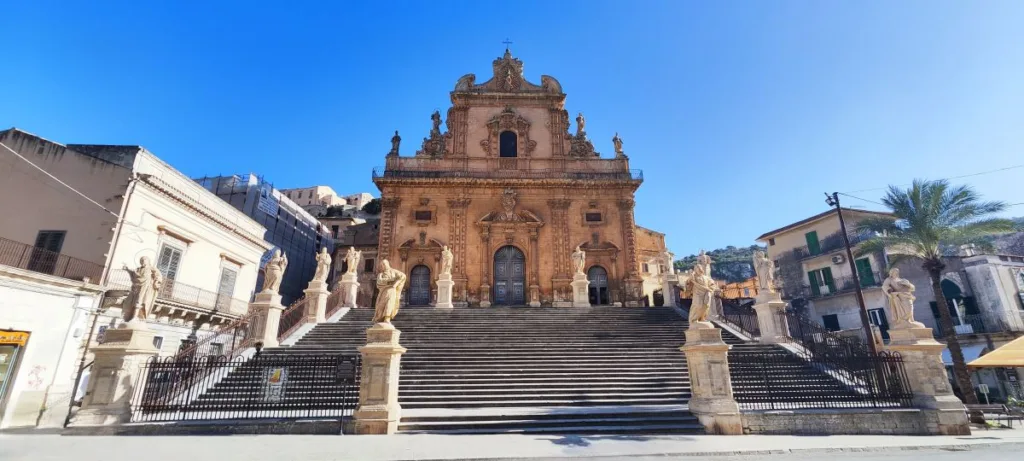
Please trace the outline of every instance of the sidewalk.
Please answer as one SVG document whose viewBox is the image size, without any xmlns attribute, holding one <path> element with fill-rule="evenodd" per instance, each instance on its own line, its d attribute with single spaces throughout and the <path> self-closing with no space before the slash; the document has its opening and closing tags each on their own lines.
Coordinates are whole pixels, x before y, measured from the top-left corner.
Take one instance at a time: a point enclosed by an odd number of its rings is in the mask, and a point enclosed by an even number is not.
<svg viewBox="0 0 1024 461">
<path fill-rule="evenodd" d="M 692 456 L 826 452 L 906 450 L 936 448 L 962 450 L 981 445 L 998 444 L 1018 444 L 1024 449 L 1024 428 L 995 430 L 976 430 L 972 436 L 661 436 L 625 435 L 580 436 L 488 435 L 465 436 L 435 435 L 363 436 L 296 436 L 292 435 L 226 436 L 138 436 L 104 437 L 15 434 L 0 434 L 0 459 L 7 461 L 93 460 L 116 461 L 203 461 L 207 460 L 228 461 L 292 461 L 360 460 L 364 461 L 429 460 L 560 459 L 626 456 Z"/>
</svg>

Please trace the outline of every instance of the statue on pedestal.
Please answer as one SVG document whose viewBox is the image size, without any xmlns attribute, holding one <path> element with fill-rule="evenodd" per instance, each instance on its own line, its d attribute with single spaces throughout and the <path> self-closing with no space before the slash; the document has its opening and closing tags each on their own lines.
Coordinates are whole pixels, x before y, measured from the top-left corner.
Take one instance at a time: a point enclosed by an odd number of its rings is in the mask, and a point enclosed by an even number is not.
<svg viewBox="0 0 1024 461">
<path fill-rule="evenodd" d="M 265 273 L 262 293 L 269 293 L 278 294 L 283 275 L 287 268 L 288 264 L 287 256 L 279 249 L 275 249 L 271 258 L 264 267 Z"/>
<path fill-rule="evenodd" d="M 571 258 L 575 272 L 575 274 L 584 274 L 585 262 L 585 253 L 578 244 L 573 253 L 571 254 Z"/>
<path fill-rule="evenodd" d="M 395 130 L 395 134 L 391 139 L 392 147 L 388 155 L 391 156 L 399 156 L 399 148 L 401 140 L 398 130 Z"/>
<path fill-rule="evenodd" d="M 915 286 L 907 280 L 900 277 L 900 273 L 899 269 L 894 268 L 889 271 L 889 275 L 882 284 L 883 291 L 887 296 L 890 310 L 894 318 L 893 329 L 916 328 L 925 328 L 923 324 L 914 320 L 914 308 L 913 303 L 916 298 L 913 294 L 915 290 Z"/>
<path fill-rule="evenodd" d="M 317 267 L 313 279 L 314 282 L 325 282 L 328 276 L 330 267 L 332 260 L 331 256 L 327 253 L 327 248 L 323 247 L 320 252 L 316 256 Z"/>
<path fill-rule="evenodd" d="M 433 137 L 440 134 L 441 117 L 439 111 L 435 110 L 435 112 L 431 114 L 432 126 L 431 132 L 431 137 Z"/>
<path fill-rule="evenodd" d="M 156 267 L 152 265 L 148 257 L 143 256 L 139 259 L 140 265 L 137 269 L 133 270 L 123 265 L 131 280 L 132 284 L 129 295 L 122 304 L 122 314 L 124 322 L 145 321 L 151 311 L 163 282 L 163 275 Z"/>
<path fill-rule="evenodd" d="M 775 292 L 773 268 L 773 264 L 767 257 L 765 253 L 759 250 L 755 250 L 753 254 L 753 266 L 756 273 L 759 289 L 771 292 Z"/>
<path fill-rule="evenodd" d="M 395 269 L 391 268 L 389 261 L 385 259 L 381 261 L 381 270 L 377 278 L 377 285 L 379 292 L 375 308 L 373 320 L 376 323 L 390 323 L 393 318 L 397 315 L 400 305 L 400 297 L 406 281 L 406 275 Z"/>
<path fill-rule="evenodd" d="M 576 118 L 577 126 L 577 136 L 581 136 L 581 135 L 585 134 L 585 118 L 581 111 Z"/>
<path fill-rule="evenodd" d="M 351 245 L 346 254 L 346 274 L 356 274 L 357 269 L 359 262 L 361 258 L 361 252 L 354 249 Z"/>
<path fill-rule="evenodd" d="M 613 144 L 615 153 L 617 157 L 624 157 L 623 146 L 622 148 L 623 143 L 617 132 L 616 132 L 612 139 Z"/>
<path fill-rule="evenodd" d="M 718 285 L 705 271 L 705 266 L 699 263 L 694 266 L 692 271 L 692 275 L 687 278 L 684 288 L 684 297 L 690 297 L 692 300 L 688 319 L 690 324 L 689 329 L 706 328 L 706 325 L 702 326 L 698 323 L 706 324 L 708 315 L 714 303 L 716 294 L 718 290 Z"/>
<path fill-rule="evenodd" d="M 447 245 L 445 245 L 442 250 L 441 255 L 441 269 L 440 271 L 442 275 L 451 275 L 452 268 L 454 255 L 453 253 Z"/>
</svg>

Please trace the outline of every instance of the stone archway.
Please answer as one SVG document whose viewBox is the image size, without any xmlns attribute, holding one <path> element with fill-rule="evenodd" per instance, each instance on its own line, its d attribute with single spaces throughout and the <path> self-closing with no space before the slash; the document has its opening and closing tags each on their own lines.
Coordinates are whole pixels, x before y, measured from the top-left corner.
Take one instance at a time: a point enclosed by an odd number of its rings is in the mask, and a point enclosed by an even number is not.
<svg viewBox="0 0 1024 461">
<path fill-rule="evenodd" d="M 498 249 L 494 256 L 494 304 L 511 306 L 526 305 L 526 275 L 525 256 L 523 252 L 514 246 L 508 244 Z"/>
</svg>

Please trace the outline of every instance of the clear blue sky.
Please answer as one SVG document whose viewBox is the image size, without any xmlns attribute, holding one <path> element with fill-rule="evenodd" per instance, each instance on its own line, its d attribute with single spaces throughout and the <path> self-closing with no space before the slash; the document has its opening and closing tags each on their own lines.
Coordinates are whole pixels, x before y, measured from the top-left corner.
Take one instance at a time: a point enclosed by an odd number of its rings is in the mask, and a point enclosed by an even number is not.
<svg viewBox="0 0 1024 461">
<path fill-rule="evenodd" d="M 634 167 L 644 170 L 646 180 L 638 193 L 637 224 L 668 233 L 670 247 L 680 257 L 704 248 L 749 244 L 760 233 L 825 210 L 822 192 L 873 189 L 915 178 L 949 177 L 1024 163 L 1024 2 L 880 1 L 640 1 L 626 2 L 403 2 L 385 6 L 370 2 L 210 2 L 6 2 L 1 17 L 0 127 L 15 126 L 62 143 L 141 144 L 190 176 L 257 171 L 282 188 L 328 183 L 340 193 L 376 190 L 369 177 L 372 166 L 381 165 L 394 129 L 403 133 L 403 155 L 411 155 L 430 128 L 429 113 L 449 107 L 448 94 L 458 77 L 471 72 L 485 79 L 507 36 L 533 82 L 543 73 L 557 77 L 568 95 L 567 110 L 587 114 L 587 129 L 598 150 L 611 155 L 610 137 L 618 130 Z M 990 199 L 1024 203 L 1023 168 L 966 179 Z M 880 189 L 853 194 L 877 201 Z M 1024 215 L 1023 205 L 1010 214 Z"/>
</svg>

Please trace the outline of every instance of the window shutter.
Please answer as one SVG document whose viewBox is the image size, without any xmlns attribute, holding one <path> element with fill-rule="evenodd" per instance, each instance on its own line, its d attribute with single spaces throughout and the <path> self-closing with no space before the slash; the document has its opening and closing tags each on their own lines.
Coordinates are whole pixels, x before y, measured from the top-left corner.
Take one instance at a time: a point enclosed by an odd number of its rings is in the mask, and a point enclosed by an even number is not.
<svg viewBox="0 0 1024 461">
<path fill-rule="evenodd" d="M 978 308 L 975 298 L 972 296 L 961 298 L 965 308 L 965 315 L 979 315 L 980 311 Z"/>
<path fill-rule="evenodd" d="M 816 255 L 820 253 L 820 245 L 816 231 L 812 231 L 805 234 L 805 238 L 807 243 L 809 253 L 812 255 Z"/>
<path fill-rule="evenodd" d="M 940 316 L 937 305 L 937 302 L 933 301 L 930 301 L 929 304 L 934 320 L 935 318 L 936 324 L 940 324 Z"/>
<path fill-rule="evenodd" d="M 159 260 L 157 266 L 166 279 L 175 280 L 177 271 L 179 267 L 181 255 L 181 251 L 165 244 L 161 249 Z"/>
<path fill-rule="evenodd" d="M 820 291 L 818 279 L 816 275 L 816 271 L 811 271 L 807 273 L 810 287 L 812 294 L 816 296 L 820 296 Z"/>
<path fill-rule="evenodd" d="M 822 275 L 825 285 L 827 285 L 829 289 L 830 293 L 835 293 L 836 289 L 834 280 L 830 268 L 822 268 L 821 271 Z"/>
<path fill-rule="evenodd" d="M 875 282 L 869 259 L 865 258 L 856 260 L 856 265 L 861 285 L 864 286 L 872 286 Z"/>
<path fill-rule="evenodd" d="M 227 297 L 232 297 L 236 283 L 237 275 L 237 271 L 227 268 L 222 268 L 222 270 L 218 288 L 218 294 Z"/>
</svg>

